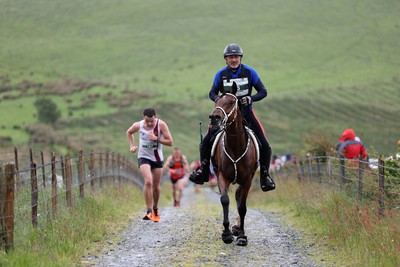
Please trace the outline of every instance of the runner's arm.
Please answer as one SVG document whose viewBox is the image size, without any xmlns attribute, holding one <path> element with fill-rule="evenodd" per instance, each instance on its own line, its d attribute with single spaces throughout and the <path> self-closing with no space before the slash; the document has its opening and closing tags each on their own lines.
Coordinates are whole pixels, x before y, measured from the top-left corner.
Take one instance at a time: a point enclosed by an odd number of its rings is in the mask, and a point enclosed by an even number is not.
<svg viewBox="0 0 400 267">
<path fill-rule="evenodd" d="M 134 122 L 131 127 L 126 131 L 127 138 L 130 145 L 130 151 L 133 153 L 137 151 L 137 146 L 135 146 L 135 143 L 133 134 L 139 131 L 140 126 L 140 122 Z"/>
<path fill-rule="evenodd" d="M 165 122 L 160 120 L 160 128 L 162 135 L 162 136 L 158 141 L 160 144 L 168 146 L 172 146 L 173 142 L 173 139 L 169 130 L 168 126 Z"/>
<path fill-rule="evenodd" d="M 172 158 L 172 156 L 168 156 L 167 160 L 165 162 L 163 167 L 163 171 L 165 172 L 169 170 L 169 166 L 171 162 Z"/>
<path fill-rule="evenodd" d="M 183 164 L 184 164 L 185 173 L 188 174 L 190 173 L 190 169 L 187 159 L 185 155 L 182 155 Z"/>
</svg>

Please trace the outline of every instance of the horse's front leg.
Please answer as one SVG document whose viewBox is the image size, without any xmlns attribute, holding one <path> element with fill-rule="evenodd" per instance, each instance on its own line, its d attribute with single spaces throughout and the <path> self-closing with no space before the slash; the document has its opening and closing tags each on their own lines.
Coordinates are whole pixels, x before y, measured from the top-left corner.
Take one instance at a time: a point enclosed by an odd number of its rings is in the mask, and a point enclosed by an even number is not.
<svg viewBox="0 0 400 267">
<path fill-rule="evenodd" d="M 246 199 L 247 201 L 248 192 L 249 188 L 244 188 L 240 185 L 237 190 L 235 195 L 236 199 L 238 212 L 239 216 L 239 222 L 235 229 L 237 232 L 237 240 L 236 244 L 240 246 L 245 246 L 248 244 L 247 240 L 247 236 L 245 235 L 244 226 L 244 220 L 247 212 Z"/>
<path fill-rule="evenodd" d="M 239 213 L 238 214 L 236 218 L 236 224 L 232 226 L 232 231 L 234 236 L 238 236 L 239 234 L 240 227 L 241 225 L 241 221 Z M 239 200 L 241 192 L 241 186 L 239 186 L 236 190 L 235 194 L 235 198 L 237 205 L 238 210 L 239 208 L 239 204 L 238 204 L 240 200 Z"/>
<path fill-rule="evenodd" d="M 226 187 L 225 189 L 224 187 L 222 190 L 221 188 L 221 195 L 220 199 L 223 209 L 223 223 L 224 229 L 222 234 L 222 238 L 223 242 L 227 244 L 232 243 L 234 239 L 233 236 L 233 235 L 229 227 L 229 202 L 230 202 Z"/>
</svg>

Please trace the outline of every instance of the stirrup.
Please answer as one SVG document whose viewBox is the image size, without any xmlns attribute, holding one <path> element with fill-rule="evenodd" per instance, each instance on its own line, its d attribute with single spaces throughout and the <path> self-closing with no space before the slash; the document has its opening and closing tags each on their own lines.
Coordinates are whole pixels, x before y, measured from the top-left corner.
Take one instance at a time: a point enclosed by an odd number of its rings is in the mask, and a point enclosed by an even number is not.
<svg viewBox="0 0 400 267">
<path fill-rule="evenodd" d="M 202 185 L 203 183 L 204 185 L 203 176 L 203 172 L 199 172 L 199 170 L 202 170 L 201 167 L 199 167 L 191 173 L 189 177 L 189 180 L 196 184 Z"/>
<path fill-rule="evenodd" d="M 265 171 L 261 173 L 260 182 L 260 184 L 262 191 L 266 192 L 269 191 L 274 190 L 276 186 L 275 187 L 275 183 L 270 175 L 267 171 Z"/>
</svg>

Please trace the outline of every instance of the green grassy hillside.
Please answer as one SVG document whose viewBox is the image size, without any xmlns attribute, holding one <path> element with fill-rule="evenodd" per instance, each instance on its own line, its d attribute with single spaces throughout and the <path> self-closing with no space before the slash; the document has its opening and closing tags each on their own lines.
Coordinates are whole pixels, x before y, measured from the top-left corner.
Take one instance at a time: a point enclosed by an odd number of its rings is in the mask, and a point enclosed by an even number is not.
<svg viewBox="0 0 400 267">
<path fill-rule="evenodd" d="M 51 96 L 56 102 L 63 115 L 52 134 L 58 137 L 68 136 L 67 144 L 62 143 L 57 147 L 106 147 L 113 151 L 129 154 L 124 130 L 135 120 L 140 120 L 143 108 L 154 105 L 161 117 L 169 123 L 176 145 L 181 146 L 190 159 L 197 157 L 199 137 L 198 121 L 203 121 L 203 133 L 207 123 L 207 115 L 213 107 L 207 96 L 215 72 L 224 65 L 222 50 L 228 43 L 237 42 L 244 48 L 243 62 L 255 68 L 259 73 L 269 92 L 268 99 L 255 104 L 255 109 L 266 130 L 274 152 L 284 153 L 288 151 L 296 152 L 302 149 L 302 139 L 305 134 L 316 129 L 321 129 L 331 134 L 334 143 L 346 127 L 353 127 L 367 147 L 373 146 L 379 153 L 393 153 L 397 148 L 400 106 L 399 99 L 400 20 L 398 13 L 400 2 L 394 0 L 380 1 L 328 1 L 294 0 L 247 2 L 243 1 L 120 1 L 94 0 L 82 1 L 40 0 L 29 2 L 20 0 L 0 1 L 0 107 L 0 135 L 4 146 L 25 144 L 50 146 L 52 142 L 44 144 L 38 138 L 32 141 L 24 128 L 37 122 L 33 102 L 38 97 Z M 72 86 L 63 79 L 70 81 L 97 82 L 92 86 Z M 37 126 L 34 130 L 30 132 L 51 133 Z"/>
</svg>

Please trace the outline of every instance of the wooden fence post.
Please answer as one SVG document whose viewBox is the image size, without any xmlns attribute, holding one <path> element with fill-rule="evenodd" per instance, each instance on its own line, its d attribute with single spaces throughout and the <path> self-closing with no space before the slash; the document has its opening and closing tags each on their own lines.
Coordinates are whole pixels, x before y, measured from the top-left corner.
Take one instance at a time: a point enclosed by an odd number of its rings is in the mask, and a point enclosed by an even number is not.
<svg viewBox="0 0 400 267">
<path fill-rule="evenodd" d="M 359 163 L 358 176 L 358 185 L 357 196 L 359 201 L 361 201 L 362 197 L 363 186 L 362 182 L 363 178 L 364 162 L 362 160 L 362 156 L 360 155 Z"/>
<path fill-rule="evenodd" d="M 41 163 L 42 167 L 41 165 L 42 171 L 43 187 L 46 187 L 46 183 L 45 170 L 44 156 L 43 151 L 40 152 L 41 158 Z"/>
<path fill-rule="evenodd" d="M 90 156 L 89 172 L 90 176 L 90 184 L 91 192 L 94 193 L 94 181 L 95 175 L 94 162 L 95 164 L 94 159 L 94 155 L 93 151 L 91 151 Z"/>
<path fill-rule="evenodd" d="M 345 161 L 342 155 L 340 158 L 340 166 L 341 170 L 340 168 L 341 177 L 340 188 L 342 189 L 344 188 L 345 178 Z"/>
<path fill-rule="evenodd" d="M 66 154 L 65 157 L 65 170 L 66 178 L 65 176 L 66 186 L 66 199 L 67 205 L 68 207 L 72 207 L 72 175 L 71 162 L 71 158 L 70 154 Z"/>
<path fill-rule="evenodd" d="M 100 150 L 99 157 L 99 176 L 98 174 L 99 186 L 101 190 L 103 187 L 103 179 L 102 164 L 103 166 L 102 161 L 102 153 Z"/>
<path fill-rule="evenodd" d="M 81 150 L 79 151 L 78 168 L 78 172 L 79 190 L 79 195 L 82 200 L 84 197 L 84 190 L 85 176 L 83 160 L 83 151 Z"/>
<path fill-rule="evenodd" d="M 52 152 L 51 155 L 51 168 L 52 182 L 51 180 L 52 186 L 52 211 L 53 219 L 57 219 L 57 183 L 56 164 L 56 157 L 54 152 Z"/>
<path fill-rule="evenodd" d="M 1 227 L 0 232 L 0 247 L 4 247 L 6 252 L 13 250 L 14 246 L 14 203 L 15 195 L 14 197 L 15 175 L 15 163 L 6 163 L 4 166 L 4 173 L 3 168 L 0 163 L 0 223 Z"/>
<path fill-rule="evenodd" d="M 309 176 L 309 180 L 311 183 L 312 179 L 312 172 L 311 157 L 309 156 L 307 156 L 308 170 Z"/>
<path fill-rule="evenodd" d="M 30 158 L 30 162 L 31 162 L 35 161 L 33 159 L 33 151 L 31 147 L 29 149 Z"/>
<path fill-rule="evenodd" d="M 19 169 L 19 164 L 18 166 L 19 162 L 18 157 L 18 152 L 17 147 L 14 146 L 14 150 L 15 166 L 15 171 L 18 171 Z"/>
<path fill-rule="evenodd" d="M 16 181 L 16 192 L 14 193 L 18 194 L 18 192 L 22 184 L 21 178 L 18 171 L 19 169 L 18 151 L 14 145 L 14 151 L 15 165 Z"/>
<path fill-rule="evenodd" d="M 317 175 L 319 183 L 322 183 L 322 176 L 321 171 L 320 162 L 322 162 L 321 158 L 318 155 L 314 156 L 314 157 L 316 161 L 317 169 Z"/>
<path fill-rule="evenodd" d="M 113 178 L 112 177 L 113 186 L 116 182 L 116 175 L 115 164 L 116 166 L 115 161 L 115 152 L 112 152 L 111 158 L 112 156 L 111 165 L 112 176 Z"/>
<path fill-rule="evenodd" d="M 32 162 L 31 163 L 30 167 L 31 169 L 31 206 L 32 212 L 31 216 L 32 224 L 34 228 L 37 228 L 37 220 L 38 200 L 38 189 L 37 178 L 36 163 Z"/>
<path fill-rule="evenodd" d="M 379 170 L 378 179 L 378 201 L 379 211 L 379 215 L 382 216 L 384 215 L 384 181 L 385 163 L 382 159 L 382 156 L 380 156 L 378 160 L 378 166 Z"/>
<path fill-rule="evenodd" d="M 109 169 L 109 165 L 110 161 L 109 163 L 110 158 L 109 155 L 109 151 L 106 151 L 106 164 L 105 168 L 106 172 L 106 185 L 108 186 L 110 185 L 110 181 L 108 180 L 110 180 Z"/>
<path fill-rule="evenodd" d="M 121 185 L 122 180 L 120 176 L 121 160 L 121 155 L 119 154 L 117 154 L 117 174 L 118 184 Z"/>
<path fill-rule="evenodd" d="M 332 180 L 332 170 L 331 161 L 331 157 L 328 157 L 327 162 L 327 166 L 328 180 L 330 184 Z"/>
<path fill-rule="evenodd" d="M 61 167 L 62 175 L 63 184 L 66 185 L 65 176 L 66 178 L 65 169 L 65 164 L 63 156 L 60 156 L 60 163 Z"/>
<path fill-rule="evenodd" d="M 300 169 L 300 181 L 302 181 L 306 178 L 303 177 L 305 176 L 304 173 L 304 168 L 303 161 L 301 160 L 299 161 Z"/>
</svg>

